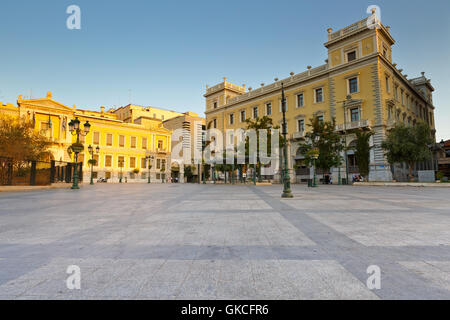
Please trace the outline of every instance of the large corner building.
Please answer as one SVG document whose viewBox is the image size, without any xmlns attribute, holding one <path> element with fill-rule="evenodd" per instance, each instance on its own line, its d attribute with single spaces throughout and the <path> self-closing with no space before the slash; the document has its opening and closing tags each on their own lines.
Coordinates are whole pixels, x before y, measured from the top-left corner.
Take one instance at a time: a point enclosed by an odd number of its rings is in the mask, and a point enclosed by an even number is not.
<svg viewBox="0 0 450 320">
<path fill-rule="evenodd" d="M 295 174 L 291 175 L 294 181 L 299 181 L 309 178 L 310 170 L 304 166 L 302 155 L 297 152 L 298 141 L 302 140 L 309 129 L 307 125 L 313 116 L 326 121 L 336 120 L 336 130 L 342 134 L 350 147 L 355 139 L 354 130 L 373 130 L 375 134 L 370 142 L 373 146 L 370 158 L 370 180 L 388 181 L 394 178 L 399 179 L 408 173 L 399 166 L 391 168 L 380 145 L 388 132 L 398 121 L 412 126 L 419 121 L 426 121 L 430 126 L 434 136 L 434 109 L 432 95 L 434 90 L 424 73 L 416 78 L 409 77 L 393 60 L 392 46 L 395 42 L 389 31 L 389 27 L 377 22 L 373 25 L 369 24 L 374 15 L 337 31 L 328 28 L 328 40 L 324 45 L 327 50 L 327 57 L 325 64 L 313 68 L 309 65 L 306 71 L 297 74 L 291 73 L 289 77 L 252 89 L 230 83 L 226 79 L 222 82 L 206 89 L 206 126 L 216 127 L 223 132 L 228 129 L 246 128 L 245 120 L 249 118 L 253 119 L 266 115 L 272 118 L 274 125 L 280 125 L 282 120 L 281 103 L 281 82 L 286 90 L 287 112 L 287 124 L 289 139 L 289 167 L 292 173 L 295 164 Z M 351 150 L 341 168 L 332 168 L 333 180 L 337 181 L 338 170 L 345 172 L 347 162 L 349 174 L 358 173 L 357 164 Z M 276 171 L 263 173 L 277 177 L 280 172 Z"/>
</svg>

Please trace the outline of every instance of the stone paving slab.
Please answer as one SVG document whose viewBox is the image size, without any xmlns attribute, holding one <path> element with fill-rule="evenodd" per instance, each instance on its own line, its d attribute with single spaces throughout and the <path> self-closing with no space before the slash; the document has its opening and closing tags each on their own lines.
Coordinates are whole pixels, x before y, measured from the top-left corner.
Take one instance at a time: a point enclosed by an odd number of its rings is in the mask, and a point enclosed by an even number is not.
<svg viewBox="0 0 450 320">
<path fill-rule="evenodd" d="M 0 194 L 0 299 L 450 299 L 450 209 L 449 190 L 433 188 L 322 186 L 314 189 L 299 185 L 293 185 L 294 199 L 280 199 L 281 187 L 277 185 L 267 186 L 175 184 L 86 185 L 78 191 L 60 189 Z M 381 267 L 381 290 L 371 290 L 366 286 L 367 268 L 370 264 Z M 68 290 L 66 284 L 68 265 L 78 265 L 81 270 L 81 290 Z"/>
</svg>

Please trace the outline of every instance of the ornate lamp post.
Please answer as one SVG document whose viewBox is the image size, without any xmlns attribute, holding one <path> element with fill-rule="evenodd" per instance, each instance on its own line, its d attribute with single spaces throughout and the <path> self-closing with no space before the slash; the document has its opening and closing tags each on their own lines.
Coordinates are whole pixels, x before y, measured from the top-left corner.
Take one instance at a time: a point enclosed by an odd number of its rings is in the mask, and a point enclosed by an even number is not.
<svg viewBox="0 0 450 320">
<path fill-rule="evenodd" d="M 213 183 L 216 184 L 216 160 L 214 159 L 213 165 L 214 164 L 212 172 L 213 176 Z"/>
<path fill-rule="evenodd" d="M 93 157 L 94 155 L 94 149 L 90 144 L 88 147 L 88 150 L 91 156 L 90 164 L 91 168 L 90 183 L 91 185 L 95 184 L 93 182 L 93 171 L 94 161 L 95 161 Z M 98 154 L 100 149 L 98 145 L 95 149 L 95 153 L 97 153 Z"/>
<path fill-rule="evenodd" d="M 118 160 L 118 164 L 120 168 L 120 172 L 119 183 L 122 183 L 123 172 L 124 160 Z"/>
<path fill-rule="evenodd" d="M 316 161 L 319 157 L 319 150 L 316 148 L 315 148 L 311 150 L 311 156 L 314 161 L 313 176 L 313 180 L 312 187 L 317 187 L 316 174 Z"/>
<path fill-rule="evenodd" d="M 72 135 L 77 137 L 76 142 L 71 145 L 71 149 L 75 154 L 74 170 L 73 179 L 72 189 L 79 189 L 78 182 L 78 167 L 77 169 L 78 154 L 84 150 L 84 146 L 79 140 L 80 135 L 85 136 L 89 133 L 90 129 L 90 125 L 88 121 L 84 124 L 84 130 L 82 131 L 80 127 L 80 121 L 77 117 L 69 122 L 69 130 Z"/>
<path fill-rule="evenodd" d="M 149 162 L 154 160 L 154 156 L 149 155 L 151 156 L 146 156 L 146 161 L 148 169 L 148 182 L 150 185 L 151 181 L 151 175 L 150 170 L 152 166 L 153 165 Z"/>
<path fill-rule="evenodd" d="M 286 102 L 284 90 L 283 83 L 281 83 L 281 98 L 283 118 L 282 131 L 283 136 L 284 140 L 283 152 L 284 168 L 283 173 L 284 171 L 283 178 L 283 190 L 282 197 L 285 198 L 293 198 L 293 196 L 291 192 L 290 183 L 290 178 L 288 170 L 288 155 L 287 136 L 287 132 L 286 115 L 285 117 L 286 109 Z"/>
</svg>

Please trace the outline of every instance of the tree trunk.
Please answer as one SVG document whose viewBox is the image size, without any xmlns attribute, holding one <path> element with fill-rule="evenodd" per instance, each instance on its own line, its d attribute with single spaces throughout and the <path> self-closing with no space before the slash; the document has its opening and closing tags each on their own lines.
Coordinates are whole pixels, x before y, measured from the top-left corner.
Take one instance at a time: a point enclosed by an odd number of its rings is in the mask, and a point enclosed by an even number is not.
<svg viewBox="0 0 450 320">
<path fill-rule="evenodd" d="M 412 182 L 413 182 L 413 173 L 412 175 L 413 168 L 414 163 L 413 165 L 413 163 L 409 163 L 409 181 Z"/>
</svg>

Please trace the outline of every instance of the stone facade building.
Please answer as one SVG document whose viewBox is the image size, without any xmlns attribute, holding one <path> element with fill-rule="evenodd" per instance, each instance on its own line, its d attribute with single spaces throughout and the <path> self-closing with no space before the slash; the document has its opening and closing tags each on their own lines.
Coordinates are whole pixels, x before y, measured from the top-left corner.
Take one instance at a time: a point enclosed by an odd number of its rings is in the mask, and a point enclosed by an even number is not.
<svg viewBox="0 0 450 320">
<path fill-rule="evenodd" d="M 355 137 L 354 130 L 372 130 L 374 135 L 369 143 L 373 146 L 370 157 L 370 179 L 374 181 L 388 181 L 403 173 L 401 166 L 391 168 L 380 145 L 391 128 L 398 122 L 413 126 L 419 121 L 427 122 L 435 135 L 434 107 L 432 96 L 434 89 L 424 72 L 417 78 L 410 78 L 393 60 L 393 46 L 395 42 L 389 31 L 389 27 L 377 22 L 375 13 L 369 17 L 337 31 L 328 28 L 327 41 L 323 44 L 327 50 L 325 64 L 315 67 L 308 66 L 306 71 L 296 74 L 292 72 L 289 77 L 266 84 L 262 83 L 260 88 L 254 89 L 232 84 L 225 77 L 223 82 L 211 87 L 207 87 L 204 95 L 206 120 L 207 125 L 218 129 L 224 132 L 229 129 L 246 129 L 245 120 L 265 116 L 271 117 L 274 125 L 281 125 L 282 118 L 281 105 L 281 83 L 285 87 L 287 107 L 287 123 L 289 142 L 289 165 L 292 181 L 304 181 L 310 177 L 310 170 L 303 163 L 303 155 L 298 153 L 298 142 L 304 139 L 310 119 L 316 117 L 325 121 L 336 120 L 336 131 L 341 133 L 348 146 L 354 145 Z M 343 165 L 339 168 L 332 168 L 333 181 L 337 181 L 338 172 L 346 172 L 345 162 L 348 163 L 349 174 L 358 174 L 358 169 L 353 152 L 349 151 Z M 265 174 L 276 177 L 280 174 L 276 165 L 272 171 Z"/>
</svg>

